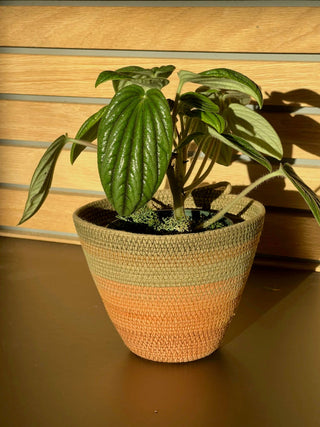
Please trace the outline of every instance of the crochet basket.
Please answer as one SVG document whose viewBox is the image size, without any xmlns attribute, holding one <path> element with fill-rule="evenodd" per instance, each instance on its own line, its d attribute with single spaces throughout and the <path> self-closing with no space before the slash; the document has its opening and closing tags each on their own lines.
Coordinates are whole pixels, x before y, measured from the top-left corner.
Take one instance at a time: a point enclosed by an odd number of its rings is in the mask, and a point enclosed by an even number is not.
<svg viewBox="0 0 320 427">
<path fill-rule="evenodd" d="M 149 360 L 165 362 L 185 362 L 205 357 L 215 351 L 219 346 L 229 323 L 234 315 L 251 268 L 263 225 L 265 211 L 263 205 L 248 198 L 244 198 L 234 206 L 230 213 L 238 215 L 245 221 L 224 228 L 198 233 L 171 235 L 156 235 L 138 234 L 106 228 L 105 225 L 115 218 L 115 213 L 106 199 L 88 204 L 78 209 L 74 214 L 74 222 L 92 275 L 108 314 L 127 347 L 134 353 Z M 235 196 L 231 195 L 223 195 L 209 204 L 212 209 L 220 209 Z M 208 199 L 202 196 L 195 200 L 190 197 L 185 205 L 191 208 L 208 203 Z M 164 202 L 168 203 L 168 192 L 160 191 L 156 196 Z"/>
</svg>

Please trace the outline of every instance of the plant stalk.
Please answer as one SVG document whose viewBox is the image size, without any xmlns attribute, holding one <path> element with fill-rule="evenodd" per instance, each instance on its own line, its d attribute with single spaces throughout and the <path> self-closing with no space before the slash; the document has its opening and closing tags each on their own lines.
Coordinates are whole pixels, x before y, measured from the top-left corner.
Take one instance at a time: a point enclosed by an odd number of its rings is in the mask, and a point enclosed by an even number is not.
<svg viewBox="0 0 320 427">
<path fill-rule="evenodd" d="M 170 164 L 167 170 L 167 175 L 172 195 L 173 199 L 173 207 L 174 215 L 175 219 L 179 220 L 181 219 L 185 219 L 186 217 L 184 209 L 185 196 L 183 193 L 183 188 L 182 184 L 178 178 L 177 173 L 173 164 Z"/>
<path fill-rule="evenodd" d="M 81 140 L 76 139 L 67 137 L 66 143 L 74 143 L 88 147 L 92 148 L 96 150 L 97 150 L 97 145 L 95 144 L 93 144 L 87 141 Z"/>
<path fill-rule="evenodd" d="M 233 201 L 228 204 L 215 215 L 209 219 L 200 224 L 196 228 L 196 230 L 201 230 L 205 229 L 209 227 L 223 217 L 241 198 L 245 197 L 248 193 L 261 184 L 266 181 L 275 177 L 280 176 L 284 177 L 284 176 L 281 170 L 276 170 L 260 178 L 251 184 L 235 197 Z"/>
</svg>

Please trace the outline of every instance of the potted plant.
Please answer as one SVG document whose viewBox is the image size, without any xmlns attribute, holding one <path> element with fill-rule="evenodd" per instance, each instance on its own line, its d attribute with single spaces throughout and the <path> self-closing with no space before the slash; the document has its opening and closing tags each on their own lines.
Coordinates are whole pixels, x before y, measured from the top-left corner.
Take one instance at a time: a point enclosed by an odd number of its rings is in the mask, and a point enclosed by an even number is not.
<svg viewBox="0 0 320 427">
<path fill-rule="evenodd" d="M 56 139 L 45 152 L 34 173 L 21 223 L 30 218 L 41 206 L 49 191 L 57 159 L 65 144 L 70 143 L 72 164 L 87 146 L 97 149 L 97 160 L 100 179 L 107 198 L 80 208 L 74 213 L 74 222 L 93 277 L 109 315 L 124 341 L 133 352 L 145 358 L 158 361 L 177 362 L 194 360 L 210 354 L 218 347 L 237 306 L 251 267 L 263 225 L 264 207 L 258 202 L 246 197 L 252 189 L 269 179 L 279 177 L 291 180 L 320 224 L 320 201 L 310 188 L 299 178 L 290 165 L 281 163 L 282 145 L 272 126 L 255 110 L 262 107 L 263 99 L 259 87 L 243 74 L 224 68 L 208 70 L 198 74 L 183 70 L 178 72 L 179 82 L 174 101 L 166 98 L 162 91 L 175 67 L 171 65 L 148 69 L 132 66 L 113 71 L 104 71 L 97 77 L 96 86 L 111 80 L 115 93 L 111 102 L 85 121 L 74 139 L 65 134 Z M 268 172 L 237 195 L 230 195 L 230 184 L 223 182 L 204 187 L 203 183 L 217 163 L 230 166 L 235 152 L 240 152 L 264 167 Z M 170 190 L 157 190 L 166 176 Z M 195 85 L 195 91 L 181 91 L 187 83 Z"/>
</svg>

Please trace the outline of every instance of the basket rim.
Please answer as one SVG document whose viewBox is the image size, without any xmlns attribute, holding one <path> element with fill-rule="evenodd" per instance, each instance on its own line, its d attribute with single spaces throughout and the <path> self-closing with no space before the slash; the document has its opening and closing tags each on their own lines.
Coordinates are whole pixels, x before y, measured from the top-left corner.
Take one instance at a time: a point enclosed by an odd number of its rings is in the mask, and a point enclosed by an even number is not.
<svg viewBox="0 0 320 427">
<path fill-rule="evenodd" d="M 102 232 L 108 234 L 143 240 L 152 238 L 156 240 L 190 239 L 192 237 L 198 237 L 199 235 L 204 237 L 213 233 L 217 237 L 222 235 L 248 226 L 258 220 L 263 220 L 266 212 L 263 204 L 256 200 L 248 197 L 244 197 L 240 200 L 252 205 L 247 209 L 252 209 L 254 205 L 258 211 L 254 217 L 249 219 L 243 218 L 243 221 L 229 226 L 212 230 L 208 230 L 199 232 L 171 234 L 162 235 L 156 234 L 146 234 L 114 229 L 99 225 L 81 218 L 80 213 L 86 210 L 109 201 L 105 198 L 93 201 L 81 206 L 74 211 L 73 216 L 73 221 L 88 227 L 88 226 L 100 233 Z M 230 194 L 228 195 L 224 195 L 223 198 L 234 198 L 238 195 Z M 114 211 L 114 209 L 110 209 L 110 211 Z"/>
</svg>

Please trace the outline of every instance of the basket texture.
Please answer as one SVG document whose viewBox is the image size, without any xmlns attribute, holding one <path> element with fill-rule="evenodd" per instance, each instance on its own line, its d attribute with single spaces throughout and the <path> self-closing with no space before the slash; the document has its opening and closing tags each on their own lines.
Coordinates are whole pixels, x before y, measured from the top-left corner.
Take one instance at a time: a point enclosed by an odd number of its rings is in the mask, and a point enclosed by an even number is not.
<svg viewBox="0 0 320 427">
<path fill-rule="evenodd" d="M 165 362 L 183 362 L 195 360 L 207 356 L 218 348 L 228 325 L 234 314 L 250 271 L 263 225 L 265 210 L 261 204 L 248 198 L 244 198 L 229 212 L 241 216 L 245 221 L 220 229 L 198 233 L 174 235 L 154 235 L 138 234 L 106 228 L 105 225 L 111 221 L 115 215 L 106 199 L 83 206 L 74 213 L 74 222 L 92 275 L 109 316 L 124 342 L 133 353 L 150 360 Z M 208 203 L 208 194 L 201 194 L 187 200 L 186 206 L 191 208 Z M 230 195 L 223 195 L 210 203 L 212 209 L 221 209 L 225 202 L 236 196 Z M 157 193 L 157 198 L 165 203 L 169 202 L 168 193 L 164 190 Z"/>
</svg>

